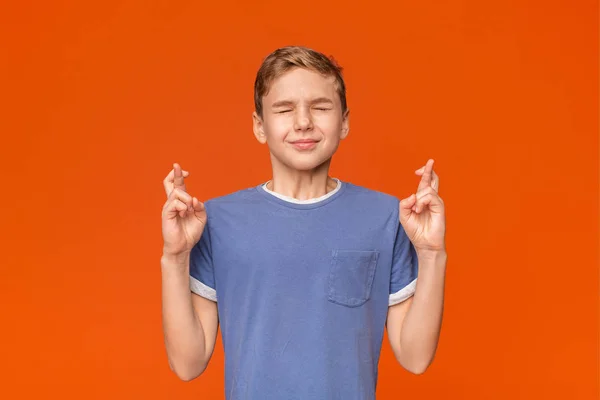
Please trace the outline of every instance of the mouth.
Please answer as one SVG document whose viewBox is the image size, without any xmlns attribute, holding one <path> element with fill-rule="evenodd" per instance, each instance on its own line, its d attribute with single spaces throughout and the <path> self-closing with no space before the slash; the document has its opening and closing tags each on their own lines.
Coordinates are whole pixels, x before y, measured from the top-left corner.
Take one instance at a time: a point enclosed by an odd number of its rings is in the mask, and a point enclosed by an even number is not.
<svg viewBox="0 0 600 400">
<path fill-rule="evenodd" d="M 317 140 L 307 139 L 301 139 L 303 140 L 299 140 L 291 142 L 290 142 L 294 147 L 300 150 L 308 150 L 314 148 L 318 142 Z"/>
</svg>

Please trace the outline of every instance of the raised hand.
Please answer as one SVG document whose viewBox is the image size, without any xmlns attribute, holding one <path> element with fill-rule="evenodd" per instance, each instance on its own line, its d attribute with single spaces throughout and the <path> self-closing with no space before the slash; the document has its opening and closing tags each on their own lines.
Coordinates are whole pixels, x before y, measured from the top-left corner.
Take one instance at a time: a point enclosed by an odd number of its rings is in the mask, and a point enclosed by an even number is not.
<svg viewBox="0 0 600 400">
<path fill-rule="evenodd" d="M 421 180 L 418 186 L 417 191 L 407 198 L 400 201 L 399 219 L 404 229 L 417 251 L 445 251 L 445 210 L 443 200 L 438 196 L 439 183 L 439 179 L 437 175 L 433 170 L 433 166 L 434 160 L 430 159 L 425 166 L 414 172 L 418 175 L 421 175 Z"/>
<path fill-rule="evenodd" d="M 189 176 L 189 172 L 182 170 L 179 164 L 175 163 L 172 169 L 163 181 L 165 191 L 167 196 L 167 200 L 162 211 L 162 216 L 163 254 L 169 256 L 177 256 L 189 252 L 200 239 L 207 221 L 206 211 L 203 203 L 196 198 L 188 194 L 185 187 L 184 178 Z"/>
</svg>

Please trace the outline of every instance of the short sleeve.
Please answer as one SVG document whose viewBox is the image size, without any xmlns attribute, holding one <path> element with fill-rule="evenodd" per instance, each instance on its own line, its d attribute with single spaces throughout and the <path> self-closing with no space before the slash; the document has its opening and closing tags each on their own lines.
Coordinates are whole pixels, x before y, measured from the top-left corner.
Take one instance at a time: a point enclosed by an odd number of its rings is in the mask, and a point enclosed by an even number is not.
<svg viewBox="0 0 600 400">
<path fill-rule="evenodd" d="M 213 301 L 217 302 L 216 288 L 210 236 L 210 230 L 207 222 L 207 224 L 199 241 L 193 248 L 190 253 L 190 288 L 192 292 Z"/>
<path fill-rule="evenodd" d="M 402 225 L 398 222 L 393 252 L 390 284 L 389 305 L 390 306 L 400 303 L 411 297 L 415 293 L 418 271 L 418 260 L 416 250 L 407 235 Z"/>
</svg>

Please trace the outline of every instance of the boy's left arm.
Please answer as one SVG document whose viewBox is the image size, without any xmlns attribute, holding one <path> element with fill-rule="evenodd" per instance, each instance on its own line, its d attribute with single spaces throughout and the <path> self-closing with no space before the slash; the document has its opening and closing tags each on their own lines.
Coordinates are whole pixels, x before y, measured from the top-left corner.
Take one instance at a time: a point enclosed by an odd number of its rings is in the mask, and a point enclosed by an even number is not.
<svg viewBox="0 0 600 400">
<path fill-rule="evenodd" d="M 433 360 L 437 347 L 440 334 L 443 313 L 445 276 L 447 255 L 445 247 L 445 219 L 444 204 L 438 194 L 439 180 L 433 169 L 433 160 L 429 160 L 425 166 L 415 172 L 423 176 L 416 193 L 400 202 L 399 219 L 405 231 L 415 248 L 418 260 L 418 277 L 414 295 L 406 300 L 389 308 L 386 325 L 391 346 L 398 362 L 407 370 L 416 374 L 421 374 L 426 370 Z"/>
<path fill-rule="evenodd" d="M 408 299 L 398 304 L 389 307 L 387 318 L 387 325 L 388 337 L 395 356 L 399 363 L 407 370 L 415 374 L 421 374 L 426 370 L 433 360 L 436 351 L 439 338 L 442 320 L 444 297 L 444 287 L 446 263 L 446 251 L 437 253 L 422 253 L 418 255 L 419 269 L 417 283 L 414 295 Z"/>
</svg>

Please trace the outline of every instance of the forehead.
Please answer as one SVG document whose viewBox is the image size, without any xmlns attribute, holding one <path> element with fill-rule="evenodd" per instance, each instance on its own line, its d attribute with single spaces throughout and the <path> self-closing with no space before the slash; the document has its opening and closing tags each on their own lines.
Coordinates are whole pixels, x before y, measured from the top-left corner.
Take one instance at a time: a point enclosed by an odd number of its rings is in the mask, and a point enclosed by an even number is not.
<svg viewBox="0 0 600 400">
<path fill-rule="evenodd" d="M 283 98 L 299 98 L 328 97 L 335 102 L 337 88 L 336 81 L 334 76 L 325 76 L 313 71 L 301 68 L 294 68 L 273 80 L 270 88 L 265 98 L 274 101 Z"/>
</svg>

